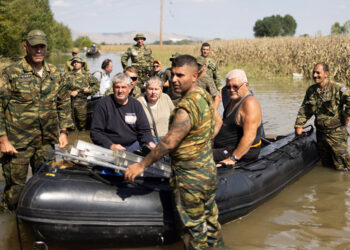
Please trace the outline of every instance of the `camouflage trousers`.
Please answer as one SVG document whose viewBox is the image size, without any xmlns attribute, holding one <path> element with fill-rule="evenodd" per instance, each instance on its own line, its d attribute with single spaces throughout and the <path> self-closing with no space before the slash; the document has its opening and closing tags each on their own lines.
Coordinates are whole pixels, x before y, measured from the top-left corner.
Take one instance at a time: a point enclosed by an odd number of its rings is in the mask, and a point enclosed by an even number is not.
<svg viewBox="0 0 350 250">
<path fill-rule="evenodd" d="M 216 189 L 216 183 L 202 182 L 202 185 L 197 185 L 192 182 L 191 178 L 185 179 L 178 178 L 174 176 L 170 181 L 173 192 L 174 199 L 178 217 L 181 223 L 182 231 L 182 238 L 186 249 L 206 249 L 209 247 L 218 247 L 224 244 L 221 232 L 221 226 L 218 221 L 218 209 L 215 201 Z"/>
<path fill-rule="evenodd" d="M 84 130 L 86 129 L 87 113 L 87 100 L 86 98 L 76 97 L 74 98 L 72 98 L 72 116 L 75 126 L 79 131 Z"/>
<path fill-rule="evenodd" d="M 33 175 L 37 172 L 49 156 L 53 150 L 53 145 L 49 144 L 43 145 L 40 143 L 30 145 L 25 149 L 17 149 L 18 153 L 12 156 L 10 155 L 5 155 L 1 158 L 3 174 L 6 183 L 2 197 L 1 195 L 2 200 L 0 204 L 0 211 L 15 210 L 19 199 L 20 194 L 25 184 L 28 170 L 29 163 L 32 168 Z M 48 165 L 52 164 L 48 161 Z"/>
<path fill-rule="evenodd" d="M 347 141 L 348 137 L 348 134 L 346 126 L 342 126 L 335 129 L 330 130 L 326 131 L 321 131 L 317 129 L 316 135 L 317 137 L 317 146 L 321 159 L 323 166 L 333 167 L 338 170 L 343 170 L 350 169 L 350 158 L 348 150 L 348 145 Z"/>
</svg>

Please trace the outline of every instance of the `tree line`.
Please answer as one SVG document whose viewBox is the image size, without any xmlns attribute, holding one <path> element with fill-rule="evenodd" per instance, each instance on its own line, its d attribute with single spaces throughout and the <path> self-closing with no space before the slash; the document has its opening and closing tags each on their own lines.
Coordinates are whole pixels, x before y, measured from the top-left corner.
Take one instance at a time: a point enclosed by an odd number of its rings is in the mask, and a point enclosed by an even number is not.
<svg viewBox="0 0 350 250">
<path fill-rule="evenodd" d="M 16 57 L 21 55 L 24 53 L 23 48 L 23 44 L 29 31 L 35 29 L 40 29 L 46 33 L 48 41 L 48 53 L 57 50 L 63 51 L 72 47 L 72 39 L 70 29 L 66 26 L 56 21 L 50 8 L 49 0 L 0 0 L 0 55 L 8 57 Z"/>
</svg>

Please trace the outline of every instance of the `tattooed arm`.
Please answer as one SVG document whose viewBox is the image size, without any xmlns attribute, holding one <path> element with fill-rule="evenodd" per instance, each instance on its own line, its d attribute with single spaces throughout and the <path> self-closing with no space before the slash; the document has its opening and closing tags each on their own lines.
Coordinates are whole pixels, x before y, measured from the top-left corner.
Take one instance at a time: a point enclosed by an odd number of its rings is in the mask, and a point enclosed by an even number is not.
<svg viewBox="0 0 350 250">
<path fill-rule="evenodd" d="M 125 179 L 133 182 L 136 176 L 142 173 L 146 167 L 157 161 L 162 157 L 178 146 L 183 139 L 189 132 L 191 129 L 191 124 L 189 114 L 183 108 L 179 108 L 176 113 L 174 119 L 168 132 L 164 137 L 152 151 L 146 156 L 142 162 L 133 164 L 128 167 L 125 173 Z"/>
</svg>

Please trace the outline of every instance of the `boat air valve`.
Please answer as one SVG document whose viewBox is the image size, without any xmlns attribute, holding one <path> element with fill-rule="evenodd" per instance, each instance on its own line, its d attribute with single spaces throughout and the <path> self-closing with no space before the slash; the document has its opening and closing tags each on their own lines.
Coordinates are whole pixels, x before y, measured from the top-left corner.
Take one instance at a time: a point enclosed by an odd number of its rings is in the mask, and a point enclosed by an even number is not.
<svg viewBox="0 0 350 250">
<path fill-rule="evenodd" d="M 45 242 L 41 241 L 35 241 L 33 245 L 33 250 L 48 250 L 48 246 Z"/>
<path fill-rule="evenodd" d="M 160 232 L 158 235 L 158 243 L 159 245 L 163 245 L 164 243 L 164 238 L 162 234 Z"/>
</svg>

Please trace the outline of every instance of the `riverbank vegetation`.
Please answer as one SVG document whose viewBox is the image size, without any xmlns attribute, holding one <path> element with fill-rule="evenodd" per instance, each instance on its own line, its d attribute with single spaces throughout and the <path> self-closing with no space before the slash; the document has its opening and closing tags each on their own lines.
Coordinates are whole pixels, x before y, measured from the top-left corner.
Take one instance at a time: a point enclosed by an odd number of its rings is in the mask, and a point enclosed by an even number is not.
<svg viewBox="0 0 350 250">
<path fill-rule="evenodd" d="M 23 43 L 29 31 L 35 29 L 40 29 L 46 33 L 48 41 L 48 53 L 55 51 L 64 51 L 72 47 L 72 40 L 70 31 L 68 27 L 56 21 L 50 8 L 49 0 L 0 0 L 0 55 L 8 57 L 17 57 L 24 54 Z"/>
<path fill-rule="evenodd" d="M 220 73 L 224 77 L 227 72 L 234 68 L 241 68 L 245 70 L 251 78 L 260 79 L 268 77 L 283 76 L 290 76 L 294 73 L 302 73 L 306 79 L 312 79 L 312 72 L 314 64 L 318 62 L 325 62 L 329 65 L 331 78 L 336 81 L 350 84 L 350 64 L 348 63 L 350 56 L 350 36 L 342 35 L 334 35 L 323 37 L 282 37 L 266 38 L 223 40 L 209 41 L 211 45 L 211 55 L 218 63 L 220 67 Z M 166 65 L 170 65 L 169 58 L 173 53 L 178 52 L 182 54 L 191 54 L 195 56 L 199 56 L 201 43 L 197 43 L 192 45 L 171 45 L 167 46 L 149 45 L 152 49 L 154 57 Z M 102 51 L 125 51 L 128 45 L 106 45 L 101 47 Z"/>
</svg>

